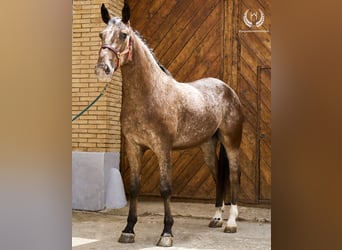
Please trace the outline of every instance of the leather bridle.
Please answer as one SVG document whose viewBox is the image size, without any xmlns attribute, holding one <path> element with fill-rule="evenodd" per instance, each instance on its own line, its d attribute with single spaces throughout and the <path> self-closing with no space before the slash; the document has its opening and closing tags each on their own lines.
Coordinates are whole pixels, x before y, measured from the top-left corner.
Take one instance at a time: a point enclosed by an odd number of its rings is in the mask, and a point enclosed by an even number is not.
<svg viewBox="0 0 342 250">
<path fill-rule="evenodd" d="M 128 41 L 127 39 L 127 44 L 126 48 L 122 51 L 117 50 L 117 49 L 110 45 L 106 44 L 102 45 L 101 48 L 102 49 L 108 49 L 114 53 L 117 58 L 117 61 L 116 66 L 114 70 L 114 73 L 120 66 L 121 56 L 127 54 L 128 54 L 128 60 L 130 60 L 132 56 L 132 39 L 130 35 Z"/>
</svg>

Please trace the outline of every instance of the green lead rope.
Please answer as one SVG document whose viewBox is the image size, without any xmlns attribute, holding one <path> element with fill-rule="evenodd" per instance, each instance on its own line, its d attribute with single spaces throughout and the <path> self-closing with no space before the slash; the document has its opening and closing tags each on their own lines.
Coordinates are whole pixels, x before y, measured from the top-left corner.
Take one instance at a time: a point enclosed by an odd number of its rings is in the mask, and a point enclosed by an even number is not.
<svg viewBox="0 0 342 250">
<path fill-rule="evenodd" d="M 108 83 L 107 83 L 104 88 L 98 96 L 83 110 L 78 114 L 72 118 L 72 122 L 76 120 L 77 119 L 91 107 L 96 103 L 105 92 L 108 85 Z"/>
</svg>

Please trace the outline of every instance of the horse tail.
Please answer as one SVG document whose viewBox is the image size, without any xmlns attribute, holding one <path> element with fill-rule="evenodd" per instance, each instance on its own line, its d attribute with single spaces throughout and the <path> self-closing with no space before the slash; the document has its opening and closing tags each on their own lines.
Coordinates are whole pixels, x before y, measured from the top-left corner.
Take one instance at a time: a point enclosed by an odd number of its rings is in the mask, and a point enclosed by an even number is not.
<svg viewBox="0 0 342 250">
<path fill-rule="evenodd" d="M 222 206 L 222 202 L 223 200 L 226 204 L 230 202 L 230 198 L 229 177 L 229 161 L 224 147 L 221 142 L 220 147 L 218 160 L 217 183 L 217 192 L 216 206 Z M 219 191 L 220 194 L 218 194 Z"/>
</svg>

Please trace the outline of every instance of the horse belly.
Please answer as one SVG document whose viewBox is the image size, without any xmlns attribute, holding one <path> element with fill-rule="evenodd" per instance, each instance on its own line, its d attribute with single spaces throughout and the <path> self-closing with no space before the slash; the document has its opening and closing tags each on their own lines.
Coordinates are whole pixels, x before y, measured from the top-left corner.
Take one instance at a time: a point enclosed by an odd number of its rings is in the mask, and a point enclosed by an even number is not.
<svg viewBox="0 0 342 250">
<path fill-rule="evenodd" d="M 195 146 L 199 145 L 208 140 L 214 135 L 218 127 L 218 123 L 216 118 L 205 116 L 207 117 L 195 117 L 198 119 L 189 119 L 183 124 L 178 126 L 177 134 L 173 144 L 173 149 L 181 149 Z"/>
</svg>

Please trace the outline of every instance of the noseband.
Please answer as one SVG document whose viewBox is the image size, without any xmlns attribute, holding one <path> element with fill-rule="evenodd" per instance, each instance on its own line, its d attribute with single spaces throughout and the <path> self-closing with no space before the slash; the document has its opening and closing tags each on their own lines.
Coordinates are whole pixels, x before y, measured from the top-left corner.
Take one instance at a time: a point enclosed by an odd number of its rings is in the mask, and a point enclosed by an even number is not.
<svg viewBox="0 0 342 250">
<path fill-rule="evenodd" d="M 101 49 L 108 49 L 114 53 L 117 58 L 117 61 L 116 66 L 114 70 L 114 73 L 120 66 L 120 62 L 122 54 L 123 55 L 128 54 L 128 60 L 130 60 L 132 56 L 132 50 L 131 52 L 132 46 L 132 40 L 130 35 L 128 40 L 126 48 L 122 51 L 120 51 L 111 46 L 112 45 L 105 44 L 101 46 Z"/>
</svg>

